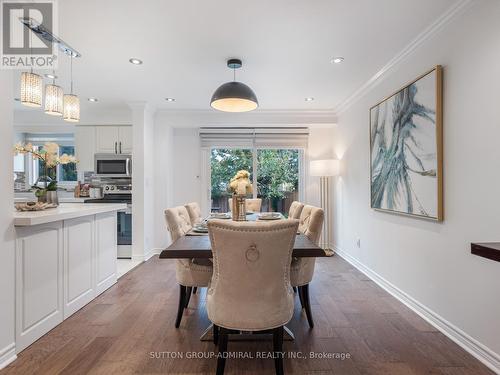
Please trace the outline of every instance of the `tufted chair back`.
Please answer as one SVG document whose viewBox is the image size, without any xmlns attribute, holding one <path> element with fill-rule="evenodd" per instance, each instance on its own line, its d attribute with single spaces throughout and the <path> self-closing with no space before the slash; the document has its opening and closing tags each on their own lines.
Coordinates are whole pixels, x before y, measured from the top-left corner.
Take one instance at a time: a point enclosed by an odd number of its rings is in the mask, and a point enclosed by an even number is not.
<svg viewBox="0 0 500 375">
<path fill-rule="evenodd" d="M 179 207 L 170 208 L 165 211 L 165 215 L 167 227 L 171 234 L 172 241 L 175 241 L 179 238 L 183 236 L 187 233 L 192 229 L 191 221 L 187 209 L 183 206 L 177 206 Z"/>
<path fill-rule="evenodd" d="M 257 212 L 261 212 L 262 200 L 261 198 L 257 198 L 255 199 L 247 199 L 245 200 L 246 208 L 247 211 Z M 229 208 L 232 212 L 232 198 L 229 198 Z"/>
<path fill-rule="evenodd" d="M 299 221 L 299 232 L 307 236 L 310 240 L 316 244 L 318 244 L 321 235 L 324 218 L 324 213 L 323 209 L 309 205 L 305 205 L 302 210 Z"/>
<path fill-rule="evenodd" d="M 213 220 L 208 223 L 209 232 L 213 255 L 214 271 L 208 292 L 206 305 L 209 319 L 215 324 L 223 328 L 255 331 L 275 328 L 286 324 L 292 317 L 294 308 L 293 293 L 290 283 L 290 263 L 298 224 L 298 220 L 284 220 L 273 222 L 238 222 L 219 220 Z"/>
<path fill-rule="evenodd" d="M 195 202 L 192 202 L 187 204 L 186 203 L 185 207 L 189 215 L 190 221 L 192 226 L 195 226 L 193 225 L 202 221 L 201 210 L 199 204 Z"/>
<path fill-rule="evenodd" d="M 299 219 L 302 211 L 304 207 L 304 204 L 300 202 L 296 201 L 293 201 L 291 205 L 290 205 L 288 217 L 290 219 Z"/>
</svg>

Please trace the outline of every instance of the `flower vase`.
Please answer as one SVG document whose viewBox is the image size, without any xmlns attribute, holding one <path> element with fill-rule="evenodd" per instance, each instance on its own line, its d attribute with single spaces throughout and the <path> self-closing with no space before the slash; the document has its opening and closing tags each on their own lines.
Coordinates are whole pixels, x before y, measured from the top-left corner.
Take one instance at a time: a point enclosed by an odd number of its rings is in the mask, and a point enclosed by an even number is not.
<svg viewBox="0 0 500 375">
<path fill-rule="evenodd" d="M 47 191 L 46 194 L 46 203 L 53 204 L 57 206 L 59 205 L 58 196 L 57 191 Z"/>
<path fill-rule="evenodd" d="M 246 197 L 245 195 L 233 194 L 232 203 L 232 219 L 235 221 L 246 221 Z"/>
</svg>

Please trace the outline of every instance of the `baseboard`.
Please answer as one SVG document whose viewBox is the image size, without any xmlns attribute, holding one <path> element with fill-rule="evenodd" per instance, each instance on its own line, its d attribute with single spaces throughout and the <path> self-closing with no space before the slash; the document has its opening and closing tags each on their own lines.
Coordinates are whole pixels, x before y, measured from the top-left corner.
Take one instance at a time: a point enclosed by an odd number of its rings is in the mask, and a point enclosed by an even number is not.
<svg viewBox="0 0 500 375">
<path fill-rule="evenodd" d="M 152 257 L 156 255 L 158 255 L 165 249 L 159 248 L 154 248 L 144 257 L 144 261 L 146 261 L 150 259 Z"/>
<path fill-rule="evenodd" d="M 4 348 L 0 350 L 0 370 L 4 368 L 14 361 L 17 357 L 16 352 L 16 347 L 15 343 L 11 343 L 11 344 Z"/>
<path fill-rule="evenodd" d="M 352 256 L 335 245 L 333 248 L 337 254 L 348 262 L 371 279 L 386 291 L 408 307 L 433 326 L 496 373 L 500 375 L 500 355 L 479 342 L 457 327 L 406 293 L 401 290 Z"/>
</svg>

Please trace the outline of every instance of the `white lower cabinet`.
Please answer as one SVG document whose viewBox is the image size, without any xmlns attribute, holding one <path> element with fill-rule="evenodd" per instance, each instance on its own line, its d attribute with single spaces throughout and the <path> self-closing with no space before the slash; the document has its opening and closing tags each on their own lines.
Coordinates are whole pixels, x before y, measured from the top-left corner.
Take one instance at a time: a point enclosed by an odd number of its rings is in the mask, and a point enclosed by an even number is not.
<svg viewBox="0 0 500 375">
<path fill-rule="evenodd" d="M 95 295 L 94 281 L 95 245 L 95 219 L 93 215 L 64 221 L 64 319 L 67 318 L 93 299 Z"/>
<path fill-rule="evenodd" d="M 100 294 L 107 289 L 117 281 L 117 232 L 116 228 L 117 224 L 117 216 L 115 212 L 96 215 L 95 227 L 96 227 L 96 283 L 96 294 Z"/>
<path fill-rule="evenodd" d="M 16 352 L 22 350 L 51 329 L 63 321 L 63 240 L 62 221 L 33 227 L 17 229 L 16 256 Z"/>
<path fill-rule="evenodd" d="M 106 213 L 29 227 L 17 227 L 16 252 L 16 350 L 18 353 L 91 301 L 98 295 L 117 282 L 116 212 Z"/>
</svg>

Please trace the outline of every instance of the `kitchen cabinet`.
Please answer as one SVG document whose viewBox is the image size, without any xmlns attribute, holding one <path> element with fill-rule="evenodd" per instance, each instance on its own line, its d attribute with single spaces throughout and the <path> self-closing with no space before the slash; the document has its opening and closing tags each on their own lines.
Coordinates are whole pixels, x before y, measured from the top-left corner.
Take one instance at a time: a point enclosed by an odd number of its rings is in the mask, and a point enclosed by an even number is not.
<svg viewBox="0 0 500 375">
<path fill-rule="evenodd" d="M 97 153 L 104 153 L 127 154 L 132 152 L 132 126 L 97 126 L 96 131 Z"/>
<path fill-rule="evenodd" d="M 77 166 L 77 170 L 79 174 L 79 179 L 83 181 L 83 172 L 88 171 L 94 171 L 94 155 L 96 152 L 96 127 L 92 126 L 77 126 L 75 133 L 75 155 L 78 161 Z"/>
<path fill-rule="evenodd" d="M 117 282 L 117 244 L 116 240 L 117 216 L 116 212 L 124 205 L 85 204 L 86 210 L 78 209 L 76 204 L 63 204 L 52 212 L 52 216 L 42 212 L 29 212 L 15 213 L 16 236 L 16 353 L 21 351 Z"/>
</svg>

